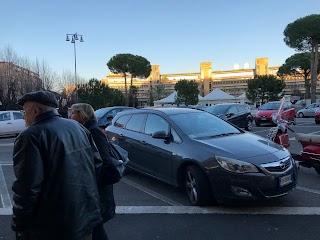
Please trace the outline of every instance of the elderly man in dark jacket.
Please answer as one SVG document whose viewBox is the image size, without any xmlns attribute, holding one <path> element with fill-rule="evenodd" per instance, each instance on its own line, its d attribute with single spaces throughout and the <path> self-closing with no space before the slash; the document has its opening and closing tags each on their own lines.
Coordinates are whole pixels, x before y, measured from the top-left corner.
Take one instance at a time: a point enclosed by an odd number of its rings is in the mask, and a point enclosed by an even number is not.
<svg viewBox="0 0 320 240">
<path fill-rule="evenodd" d="M 99 198 L 96 179 L 100 169 L 102 161 L 89 131 L 76 122 L 62 118 L 56 111 L 58 103 L 54 95 L 46 91 L 26 93 L 17 103 L 23 107 L 24 118 L 28 128 L 18 136 L 15 142 L 13 155 L 15 179 L 12 188 L 14 193 L 13 218 L 12 228 L 23 239 L 37 239 L 41 240 L 62 239 L 68 240 L 91 239 L 93 228 L 102 223 L 102 218 L 100 213 Z"/>
</svg>

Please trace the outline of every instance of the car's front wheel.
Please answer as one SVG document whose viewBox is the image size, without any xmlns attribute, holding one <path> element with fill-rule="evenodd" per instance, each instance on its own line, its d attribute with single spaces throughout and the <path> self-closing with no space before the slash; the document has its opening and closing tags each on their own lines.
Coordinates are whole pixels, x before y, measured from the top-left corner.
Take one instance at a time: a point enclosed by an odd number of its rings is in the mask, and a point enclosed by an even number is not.
<svg viewBox="0 0 320 240">
<path fill-rule="evenodd" d="M 256 121 L 255 124 L 258 128 L 260 125 L 260 123 Z"/>
<path fill-rule="evenodd" d="M 304 116 L 305 115 L 301 112 L 298 114 L 299 118 L 303 118 Z"/>
<path fill-rule="evenodd" d="M 250 131 L 251 131 L 253 126 L 252 125 L 252 120 L 251 122 L 249 118 L 247 121 L 247 126 L 246 124 L 245 130 Z"/>
<path fill-rule="evenodd" d="M 201 206 L 205 205 L 210 203 L 212 194 L 208 180 L 206 177 L 204 172 L 197 166 L 189 166 L 186 168 L 185 175 L 185 183 L 186 191 L 190 201 L 191 201 L 192 205 Z"/>
</svg>

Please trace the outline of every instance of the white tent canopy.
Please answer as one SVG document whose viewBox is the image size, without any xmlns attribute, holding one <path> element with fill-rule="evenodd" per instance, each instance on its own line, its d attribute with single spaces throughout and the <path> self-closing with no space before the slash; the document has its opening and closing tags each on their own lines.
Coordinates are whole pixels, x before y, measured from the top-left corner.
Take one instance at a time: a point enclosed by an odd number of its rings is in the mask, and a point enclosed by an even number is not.
<svg viewBox="0 0 320 240">
<path fill-rule="evenodd" d="M 159 106 L 167 104 L 173 104 L 175 103 L 175 99 L 177 95 L 177 91 L 175 91 L 168 96 L 162 99 L 155 101 L 154 100 L 154 105 L 157 106 Z M 204 98 L 202 96 L 198 95 L 198 97 L 199 101 Z"/>
<path fill-rule="evenodd" d="M 246 93 L 245 93 L 241 94 L 241 95 L 236 98 L 238 99 L 246 99 Z"/>
<path fill-rule="evenodd" d="M 238 102 L 244 104 L 242 103 L 246 103 L 251 102 L 247 99 L 246 94 L 245 92 L 236 98 Z"/>
<path fill-rule="evenodd" d="M 223 103 L 235 102 L 236 98 L 234 96 L 224 92 L 220 89 L 219 88 L 215 88 L 213 91 L 201 99 L 199 99 L 199 104 L 208 106 L 216 104 Z"/>
<path fill-rule="evenodd" d="M 175 91 L 168 96 L 162 99 L 155 101 L 154 100 L 154 104 L 160 105 L 165 104 L 170 104 L 175 103 L 175 98 L 177 94 L 177 92 Z"/>
<path fill-rule="evenodd" d="M 204 97 L 203 96 L 202 100 L 214 100 L 229 99 L 234 100 L 235 98 L 235 97 L 222 91 L 221 89 L 217 88 L 214 89 L 214 90 Z"/>
</svg>

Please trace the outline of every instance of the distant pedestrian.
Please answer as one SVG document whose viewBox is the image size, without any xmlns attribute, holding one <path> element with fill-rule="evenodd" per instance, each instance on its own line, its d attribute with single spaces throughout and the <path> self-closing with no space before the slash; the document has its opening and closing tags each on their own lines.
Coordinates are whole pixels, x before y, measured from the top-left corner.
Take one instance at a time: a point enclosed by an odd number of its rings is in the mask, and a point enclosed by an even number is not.
<svg viewBox="0 0 320 240">
<path fill-rule="evenodd" d="M 61 103 L 61 107 L 60 105 L 58 112 L 63 118 L 68 118 L 69 116 L 68 112 L 69 110 L 68 106 L 67 105 L 67 101 L 66 99 L 62 99 Z"/>
<path fill-rule="evenodd" d="M 111 167 L 109 161 L 109 150 L 108 143 L 106 137 L 102 131 L 97 124 L 97 119 L 94 110 L 91 105 L 84 103 L 80 103 L 71 105 L 72 112 L 70 118 L 77 121 L 85 126 L 91 133 L 95 143 L 101 156 L 103 162 L 102 173 L 104 174 L 108 174 L 107 167 Z M 104 181 L 99 181 L 98 186 L 101 204 L 101 214 L 103 218 L 104 222 L 109 220 L 114 217 L 115 213 L 115 204 L 113 190 L 113 185 L 107 185 L 102 182 Z M 102 224 L 93 229 L 93 240 L 107 240 L 108 238 Z"/>
<path fill-rule="evenodd" d="M 99 198 L 97 187 L 96 175 L 100 170 L 102 161 L 89 131 L 79 124 L 61 117 L 56 110 L 58 103 L 54 95 L 47 91 L 28 92 L 17 101 L 23 108 L 23 113 L 27 128 L 17 138 L 14 144 L 13 159 L 15 178 L 12 188 L 14 193 L 13 198 L 13 216 L 12 229 L 17 232 L 18 239 L 31 240 L 90 240 L 92 235 L 92 229 L 102 223 Z"/>
</svg>

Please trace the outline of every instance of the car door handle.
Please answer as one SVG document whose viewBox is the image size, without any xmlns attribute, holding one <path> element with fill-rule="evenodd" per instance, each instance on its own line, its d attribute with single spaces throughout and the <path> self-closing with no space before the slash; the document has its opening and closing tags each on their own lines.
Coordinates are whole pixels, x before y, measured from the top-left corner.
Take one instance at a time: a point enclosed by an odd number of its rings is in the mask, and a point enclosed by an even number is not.
<svg viewBox="0 0 320 240">
<path fill-rule="evenodd" d="M 13 124 L 10 122 L 6 123 L 9 124 Z"/>
<path fill-rule="evenodd" d="M 123 134 L 119 134 L 119 138 L 123 138 L 125 136 Z"/>
<path fill-rule="evenodd" d="M 143 144 L 146 144 L 146 142 L 144 141 L 139 141 Z"/>
</svg>

